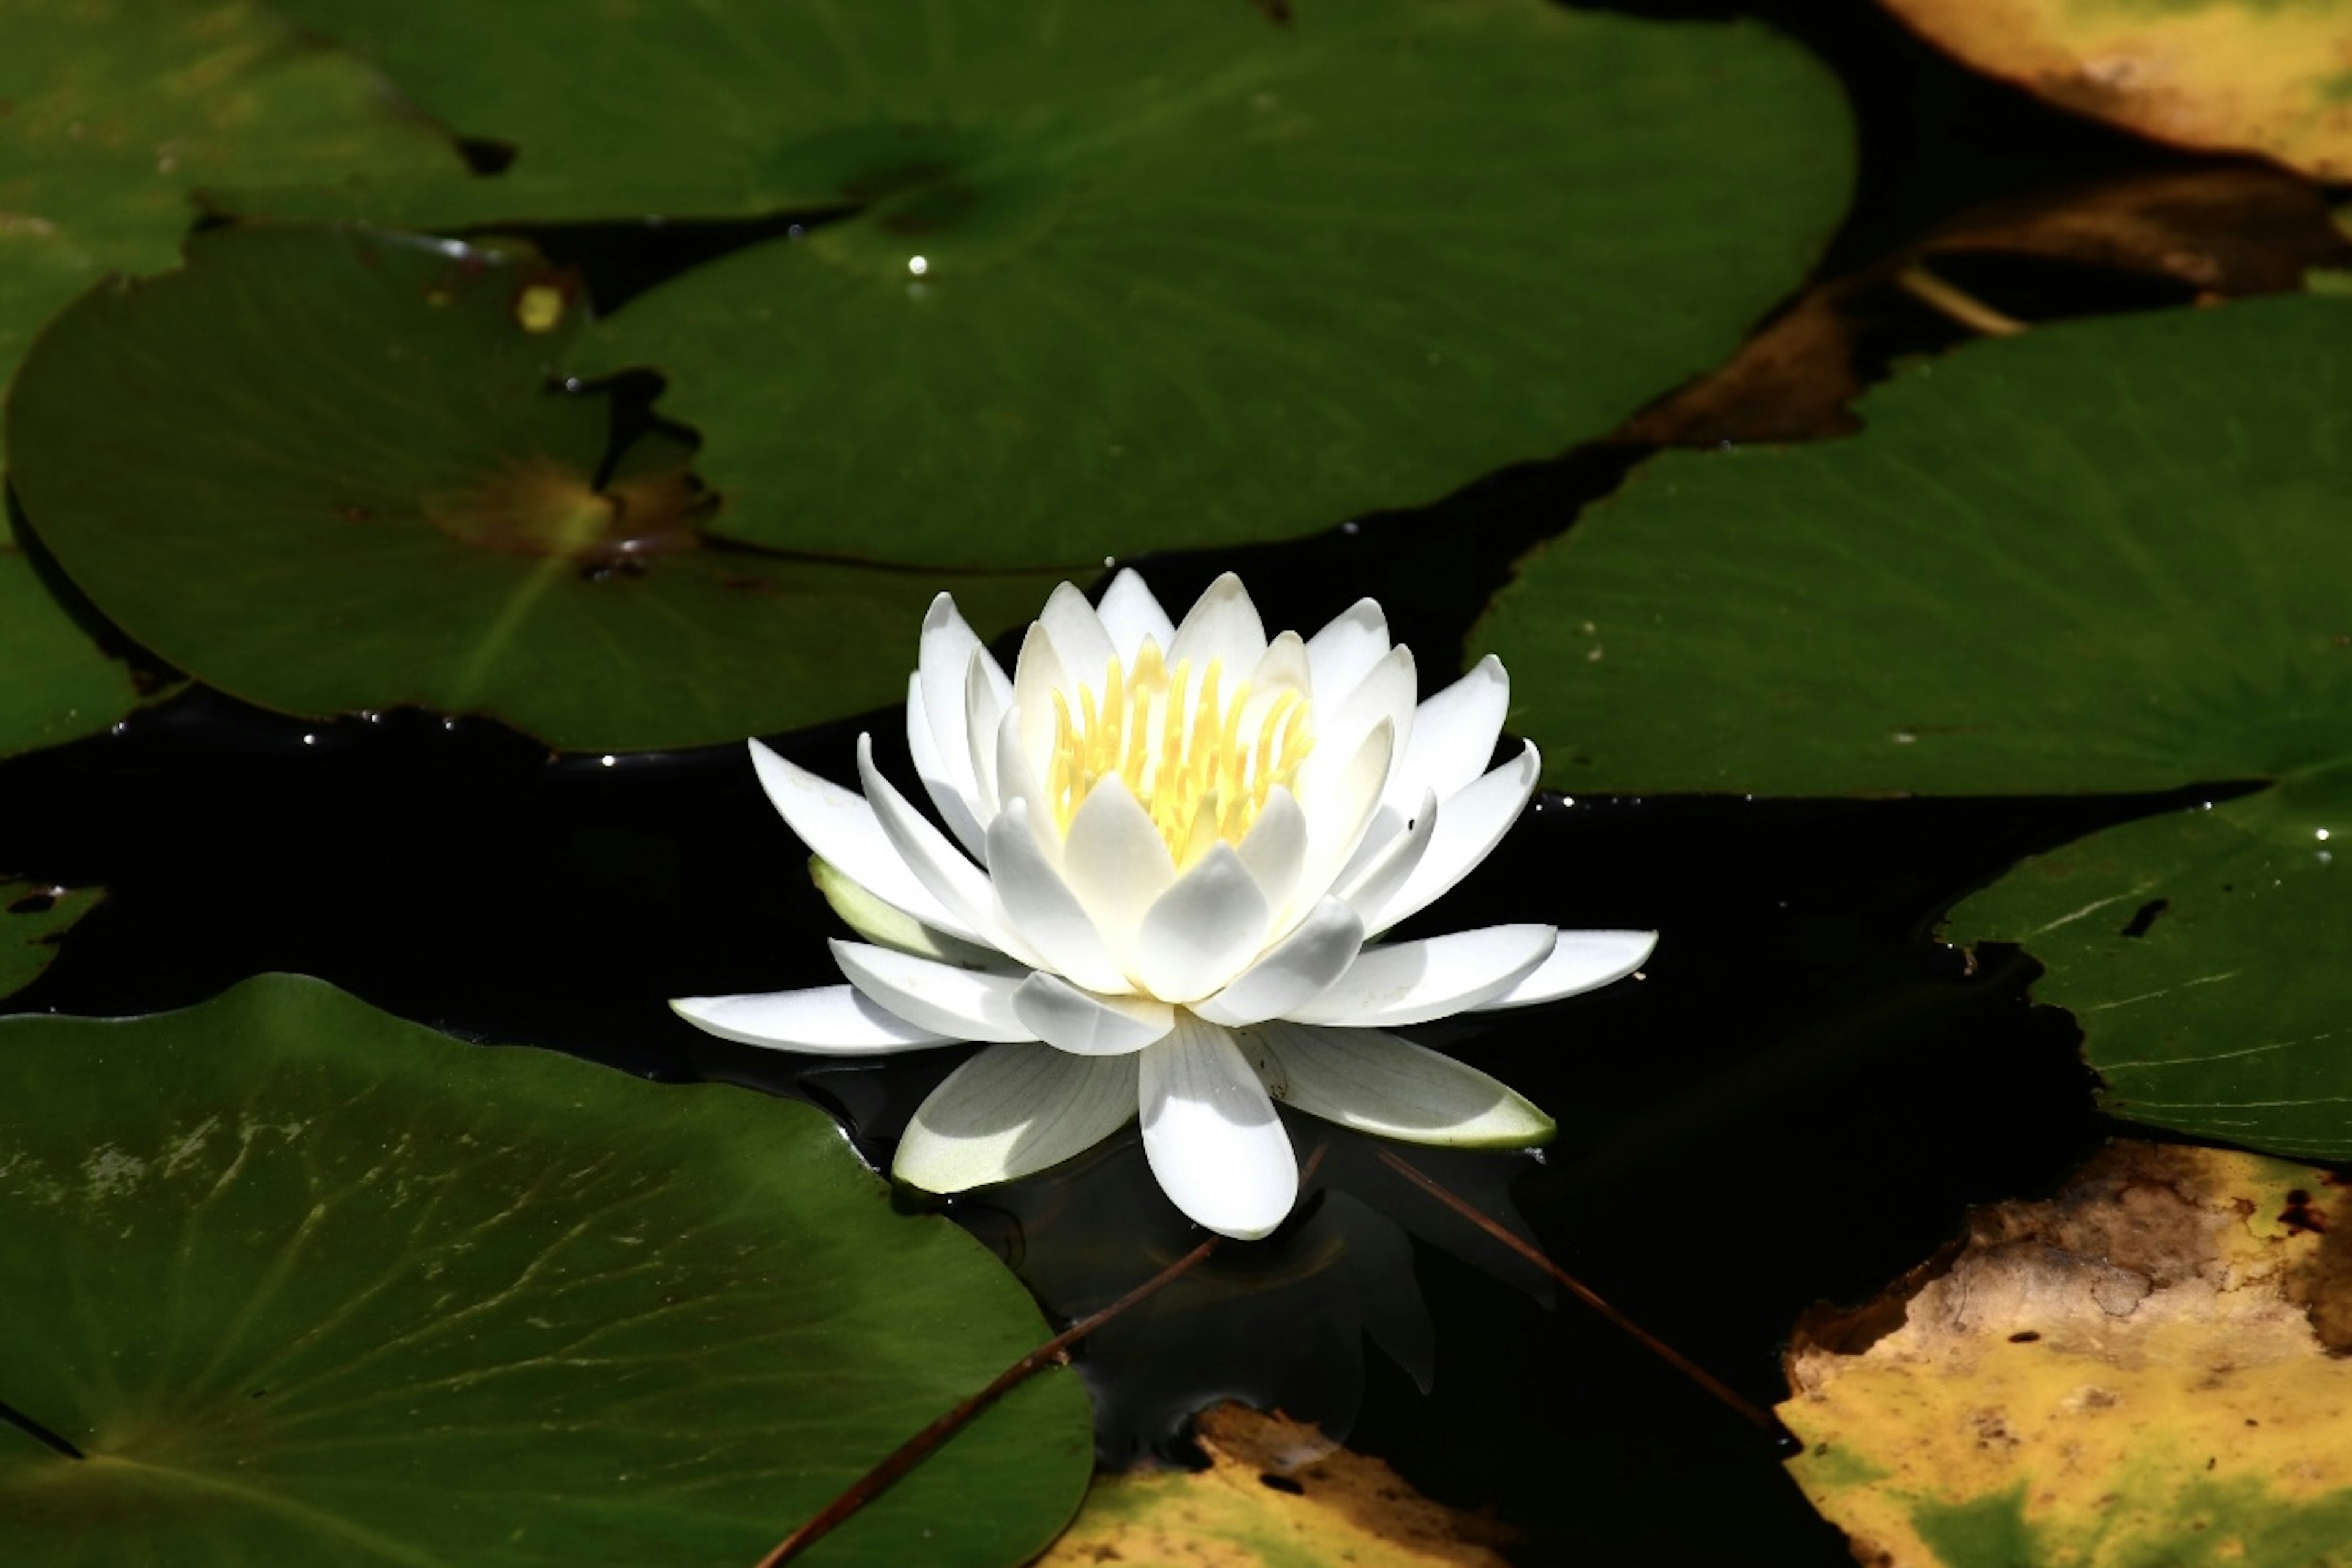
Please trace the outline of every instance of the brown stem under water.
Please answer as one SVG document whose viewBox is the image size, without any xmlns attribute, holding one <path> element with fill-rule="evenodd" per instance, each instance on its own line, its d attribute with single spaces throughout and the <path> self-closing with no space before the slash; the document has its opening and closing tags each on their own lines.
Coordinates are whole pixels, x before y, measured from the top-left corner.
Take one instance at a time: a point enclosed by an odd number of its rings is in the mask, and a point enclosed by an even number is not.
<svg viewBox="0 0 2352 1568">
<path fill-rule="evenodd" d="M 1538 1247 L 1517 1235 L 1398 1154 L 1383 1148 L 1376 1151 L 1383 1162 L 1535 1266 L 1622 1331 L 1684 1374 L 1733 1412 L 1786 1444 L 1795 1441 L 1776 1415 L 1743 1397 L 1727 1384 L 1641 1326 L 1561 1268 Z"/>
<path fill-rule="evenodd" d="M 763 1557 L 756 1568 L 778 1568 L 801 1554 L 899 1479 L 1005 1393 L 1048 1365 L 1062 1362 L 1068 1348 L 1203 1262 L 1224 1238 L 1213 1235 L 1149 1279 L 1108 1306 L 1079 1321 L 1013 1363 L 982 1390 L 965 1399 L 893 1451 Z"/>
</svg>

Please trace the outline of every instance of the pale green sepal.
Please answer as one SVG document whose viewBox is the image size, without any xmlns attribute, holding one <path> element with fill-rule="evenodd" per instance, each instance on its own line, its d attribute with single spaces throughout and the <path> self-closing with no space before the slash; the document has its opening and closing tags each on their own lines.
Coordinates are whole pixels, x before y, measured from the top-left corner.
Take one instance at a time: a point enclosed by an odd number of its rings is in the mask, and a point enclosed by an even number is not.
<svg viewBox="0 0 2352 1568">
<path fill-rule="evenodd" d="M 964 968 L 1003 968 L 1003 955 L 928 927 L 880 899 L 823 858 L 812 856 L 809 862 L 811 878 L 835 914 L 859 936 L 877 945 Z"/>
</svg>

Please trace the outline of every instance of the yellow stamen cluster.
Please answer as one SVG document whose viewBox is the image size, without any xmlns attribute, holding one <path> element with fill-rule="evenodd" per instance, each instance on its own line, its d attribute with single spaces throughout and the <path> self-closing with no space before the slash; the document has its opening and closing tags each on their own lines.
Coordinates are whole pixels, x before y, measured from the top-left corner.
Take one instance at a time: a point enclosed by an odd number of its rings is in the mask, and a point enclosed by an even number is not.
<svg viewBox="0 0 2352 1568">
<path fill-rule="evenodd" d="M 1189 658 L 1169 668 L 1156 643 L 1147 639 L 1130 670 L 1114 657 L 1108 665 L 1100 696 L 1082 686 L 1075 715 L 1062 692 L 1055 692 L 1055 741 L 1045 788 L 1064 834 L 1092 790 L 1104 779 L 1117 775 L 1147 812 L 1181 869 L 1220 842 L 1239 843 L 1277 784 L 1289 788 L 1313 743 L 1307 704 L 1298 692 L 1286 689 L 1255 702 L 1246 679 L 1221 699 L 1221 661 L 1212 659 L 1194 684 Z"/>
</svg>

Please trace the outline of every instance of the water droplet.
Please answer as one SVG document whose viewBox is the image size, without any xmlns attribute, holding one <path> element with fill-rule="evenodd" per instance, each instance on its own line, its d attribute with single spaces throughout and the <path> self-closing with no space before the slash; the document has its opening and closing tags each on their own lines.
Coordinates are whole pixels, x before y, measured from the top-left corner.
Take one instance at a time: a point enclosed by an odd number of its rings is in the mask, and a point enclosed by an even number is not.
<svg viewBox="0 0 2352 1568">
<path fill-rule="evenodd" d="M 2326 841 L 2331 837 L 2330 830 L 2325 827 L 2315 829 L 2315 838 L 2321 841 Z"/>
<path fill-rule="evenodd" d="M 606 768 L 614 768 L 616 764 L 616 757 L 612 754 L 603 754 L 600 759 L 600 765 Z"/>
<path fill-rule="evenodd" d="M 907 265 L 909 274 L 919 278 L 928 274 L 929 265 L 926 257 L 918 255 L 909 258 Z"/>
<path fill-rule="evenodd" d="M 1916 733 L 1906 731 L 1895 731 L 1891 737 L 1893 742 L 1899 745 L 1905 745 L 1916 743 L 1918 738 Z"/>
</svg>

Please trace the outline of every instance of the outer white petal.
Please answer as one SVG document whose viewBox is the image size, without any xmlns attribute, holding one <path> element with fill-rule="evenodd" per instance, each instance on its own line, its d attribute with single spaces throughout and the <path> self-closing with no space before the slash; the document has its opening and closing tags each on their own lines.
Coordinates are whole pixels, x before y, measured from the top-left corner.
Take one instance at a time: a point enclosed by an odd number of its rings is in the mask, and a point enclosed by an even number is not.
<svg viewBox="0 0 2352 1568">
<path fill-rule="evenodd" d="M 1040 953 L 1045 966 L 1088 990 L 1107 994 L 1128 994 L 1133 987 L 1112 960 L 1098 931 L 1040 846 L 1028 820 L 1029 803 L 1013 799 L 989 828 L 988 841 L 991 878 L 1007 926 L 1024 943 Z"/>
<path fill-rule="evenodd" d="M 669 1004 L 678 1016 L 711 1035 L 753 1046 L 831 1055 L 875 1055 L 960 1042 L 961 1037 L 926 1030 L 878 1006 L 847 984 L 776 993 L 678 998 Z"/>
<path fill-rule="evenodd" d="M 1110 661 L 1118 656 L 1114 642 L 1095 608 L 1076 586 L 1065 581 L 1053 591 L 1037 622 L 1051 640 L 1064 670 L 1073 679 L 1099 690 Z"/>
<path fill-rule="evenodd" d="M 1219 842 L 1155 900 L 1138 934 L 1138 979 L 1149 993 L 1167 1002 L 1190 1003 L 1222 987 L 1255 956 L 1267 939 L 1272 911 L 1263 893 L 1232 847 Z"/>
<path fill-rule="evenodd" d="M 792 763 L 755 739 L 748 743 L 759 780 L 772 803 L 808 849 L 879 898 L 927 924 L 970 941 L 984 940 L 970 923 L 952 914 L 920 881 L 896 849 L 870 805 L 863 798 Z"/>
<path fill-rule="evenodd" d="M 937 1193 L 952 1193 L 1033 1173 L 1071 1158 L 1117 1131 L 1136 1115 L 1139 1105 L 1137 1056 L 1081 1057 L 1037 1043 L 989 1046 L 956 1069 L 927 1099 L 910 1121 L 893 1161 L 893 1175 L 916 1186 Z"/>
<path fill-rule="evenodd" d="M 1268 793 L 1267 800 L 1235 849 L 1279 919 L 1290 907 L 1306 861 L 1311 832 L 1304 813 L 1289 788 L 1276 784 Z"/>
<path fill-rule="evenodd" d="M 1062 863 L 1065 879 L 1106 942 L 1114 962 L 1131 973 L 1135 972 L 1138 937 L 1143 919 L 1155 900 L 1176 880 L 1177 872 L 1164 838 L 1119 776 L 1113 774 L 1098 783 L 1070 822 Z"/>
<path fill-rule="evenodd" d="M 930 735 L 930 749 L 939 760 L 949 786 L 976 810 L 977 799 L 974 778 L 970 770 L 971 746 L 968 735 L 964 689 L 968 670 L 975 658 L 988 666 L 1002 685 L 1003 672 L 958 611 L 950 595 L 942 593 L 935 598 L 925 617 L 919 639 L 916 679 L 921 689 L 921 710 Z M 910 742 L 919 758 L 923 751 L 913 736 L 914 710 L 910 702 Z"/>
<path fill-rule="evenodd" d="M 1395 1026 L 1431 1020 L 1471 1009 L 1506 992 L 1538 967 L 1551 952 L 1558 932 L 1549 925 L 1521 924 L 1495 926 L 1363 950 L 1349 971 L 1318 997 L 1286 1015 L 1294 1022 L 1363 1026 Z"/>
<path fill-rule="evenodd" d="M 1409 747 L 1416 709 L 1417 669 L 1410 648 L 1398 646 L 1381 658 L 1351 692 L 1337 702 L 1318 700 L 1316 710 L 1317 755 L 1328 742 L 1343 756 L 1352 752 L 1383 721 L 1394 732 L 1400 751 Z"/>
<path fill-rule="evenodd" d="M 968 666 L 963 692 L 967 742 L 972 773 L 976 813 L 983 827 L 997 813 L 1000 798 L 997 779 L 997 744 L 999 729 L 1003 714 L 1011 703 L 1011 682 L 984 648 L 976 651 Z"/>
<path fill-rule="evenodd" d="M 1647 960 L 1656 944 L 1658 934 L 1654 931 L 1588 930 L 1560 931 L 1551 955 L 1507 991 L 1477 1005 L 1475 1010 L 1487 1011 L 1537 1005 L 1599 988 L 1633 973 Z"/>
<path fill-rule="evenodd" d="M 961 759 L 962 768 L 959 772 L 940 751 L 926 710 L 920 673 L 909 676 L 907 704 L 908 746 L 919 781 L 948 826 L 966 850 L 974 855 L 982 854 L 985 836 L 981 818 L 981 804 L 976 788 L 969 782 L 970 760 L 968 748 Z"/>
<path fill-rule="evenodd" d="M 1320 1028 L 1275 1022 L 1243 1033 L 1240 1042 L 1276 1099 L 1308 1113 L 1374 1134 L 1416 1142 L 1475 1147 L 1522 1147 L 1546 1142 L 1555 1130 L 1551 1118 L 1508 1087 L 1464 1063 L 1376 1029 Z"/>
<path fill-rule="evenodd" d="M 1121 1055 L 1137 1051 L 1166 1037 L 1174 1026 L 1173 1009 L 1167 1004 L 1147 997 L 1101 996 L 1072 985 L 1056 975 L 1039 973 L 1027 976 L 1013 997 L 1013 1011 L 1031 1036 L 1062 1050 L 1087 1056 Z"/>
<path fill-rule="evenodd" d="M 1527 744 L 1518 757 L 1495 769 L 1443 802 L 1430 844 L 1403 886 L 1377 910 L 1359 905 L 1370 929 L 1377 935 L 1441 898 L 1488 856 L 1519 817 L 1539 778 L 1541 756 L 1533 743 Z"/>
<path fill-rule="evenodd" d="M 1139 1056 L 1144 1143 L 1149 1162 L 1162 1188 L 1183 1213 L 1209 1229 L 1240 1239 L 1260 1238 L 1279 1225 L 1296 1201 L 1298 1178 L 1295 1152 L 1264 1086 L 1227 1031 L 1184 1016 L 1170 1037 Z"/>
<path fill-rule="evenodd" d="M 879 1006 L 919 1027 L 954 1038 L 985 1041 L 1024 1041 L 1039 1037 L 1016 1016 L 1012 1001 L 1022 977 L 945 964 L 879 946 L 834 939 L 829 944 L 837 965 L 857 991 Z"/>
<path fill-rule="evenodd" d="M 1424 789 L 1433 790 L 1443 801 L 1485 773 L 1508 709 L 1509 679 L 1499 659 L 1489 654 L 1464 677 L 1418 705 L 1408 746 L 1399 763 L 1386 798 L 1391 805 L 1405 805 Z"/>
<path fill-rule="evenodd" d="M 956 923 L 944 928 L 958 935 L 973 934 L 985 944 L 1004 950 L 1024 963 L 1034 963 L 1034 956 L 999 920 L 989 878 L 912 806 L 874 763 L 870 735 L 858 736 L 857 761 L 866 801 L 898 856 Z"/>
<path fill-rule="evenodd" d="M 1064 847 L 1052 807 L 1045 799 L 1043 788 L 1028 756 L 1023 738 L 1024 713 L 1017 705 L 1005 712 L 999 726 L 996 773 L 1000 793 L 998 816 L 1005 815 L 1015 801 L 1024 803 L 1032 837 L 1048 863 L 1058 870 L 1064 860 Z"/>
<path fill-rule="evenodd" d="M 1345 973 L 1355 960 L 1363 942 L 1363 924 L 1349 906 L 1338 899 L 1326 898 L 1295 929 L 1217 994 L 1193 1005 L 1194 1013 L 1212 1023 L 1232 1026 L 1250 1025 L 1290 1012 L 1312 1000 Z"/>
<path fill-rule="evenodd" d="M 1226 689 L 1255 668 L 1266 650 L 1267 641 L 1260 616 L 1238 577 L 1229 572 L 1219 576 L 1202 594 L 1177 629 L 1166 655 L 1170 667 L 1189 659 L 1197 678 L 1212 661 L 1221 662 Z"/>
<path fill-rule="evenodd" d="M 1383 611 L 1375 601 L 1364 597 L 1318 632 L 1306 643 L 1318 701 L 1338 702 L 1345 699 L 1391 647 L 1389 626 Z"/>
<path fill-rule="evenodd" d="M 1377 911 L 1392 900 L 1418 867 L 1433 837 L 1444 808 L 1434 792 L 1424 790 L 1403 821 L 1376 845 L 1372 836 L 1381 833 L 1381 824 L 1377 818 L 1364 843 L 1340 879 L 1337 892 L 1360 912 Z M 1394 809 L 1383 805 L 1378 816 L 1387 817 Z"/>
<path fill-rule="evenodd" d="M 1173 643 L 1173 623 L 1139 574 L 1129 568 L 1118 572 L 1097 610 L 1122 661 L 1130 662 L 1136 658 L 1146 637 L 1152 639 L 1163 652 Z"/>
</svg>

